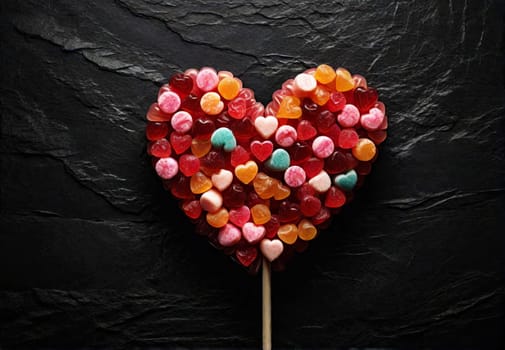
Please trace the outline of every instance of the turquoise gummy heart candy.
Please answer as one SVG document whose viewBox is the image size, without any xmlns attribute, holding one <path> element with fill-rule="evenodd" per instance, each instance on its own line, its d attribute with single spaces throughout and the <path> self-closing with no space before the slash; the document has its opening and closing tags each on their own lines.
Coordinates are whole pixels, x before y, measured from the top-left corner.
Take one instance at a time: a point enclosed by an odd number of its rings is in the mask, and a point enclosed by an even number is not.
<svg viewBox="0 0 505 350">
<path fill-rule="evenodd" d="M 283 171 L 287 169 L 289 167 L 290 163 L 290 158 L 289 154 L 286 150 L 279 148 L 272 152 L 271 157 L 270 157 L 265 164 L 265 166 L 272 170 L 277 171 Z"/>
<path fill-rule="evenodd" d="M 348 191 L 352 190 L 355 186 L 357 182 L 358 178 L 356 171 L 353 169 L 344 174 L 341 174 L 336 176 L 334 181 L 337 186 L 344 190 Z"/>
<path fill-rule="evenodd" d="M 211 143 L 213 147 L 219 148 L 223 148 L 227 152 L 231 152 L 237 145 L 235 137 L 232 131 L 225 127 L 221 127 L 213 132 L 211 139 Z"/>
</svg>

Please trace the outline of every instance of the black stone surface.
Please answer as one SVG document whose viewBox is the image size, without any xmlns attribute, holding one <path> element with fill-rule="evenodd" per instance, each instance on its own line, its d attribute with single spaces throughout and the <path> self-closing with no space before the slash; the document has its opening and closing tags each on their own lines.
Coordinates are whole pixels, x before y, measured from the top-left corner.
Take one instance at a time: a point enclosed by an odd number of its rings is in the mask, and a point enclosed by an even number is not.
<svg viewBox="0 0 505 350">
<path fill-rule="evenodd" d="M 355 200 L 286 272 L 273 275 L 273 339 L 275 348 L 385 347 L 504 348 L 505 321 L 505 186 L 504 5 L 500 2 L 475 0 L 457 1 L 234 1 L 127 0 L 107 1 L 3 1 L 0 5 L 0 71 L 1 155 L 0 178 L 0 347 L 188 347 L 258 348 L 260 344 L 260 278 L 250 276 L 195 234 L 169 194 L 163 191 L 145 153 L 145 113 L 159 86 L 174 72 L 189 67 L 211 66 L 236 72 L 264 103 L 284 80 L 309 67 L 325 62 L 365 75 L 388 106 L 390 132 L 373 172 Z"/>
</svg>

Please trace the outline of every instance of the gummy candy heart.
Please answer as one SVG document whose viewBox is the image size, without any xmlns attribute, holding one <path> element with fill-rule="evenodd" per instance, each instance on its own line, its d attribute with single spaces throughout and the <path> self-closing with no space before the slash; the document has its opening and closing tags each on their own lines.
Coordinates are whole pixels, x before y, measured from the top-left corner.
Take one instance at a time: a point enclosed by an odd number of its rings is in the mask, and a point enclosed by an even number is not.
<svg viewBox="0 0 505 350">
<path fill-rule="evenodd" d="M 335 69 L 328 65 L 321 65 L 306 71 L 287 81 L 272 96 L 272 100 L 266 107 L 256 101 L 253 90 L 243 87 L 241 80 L 226 71 L 218 72 L 211 68 L 191 69 L 174 75 L 160 90 L 157 101 L 151 105 L 147 113 L 148 154 L 152 156 L 155 170 L 163 182 L 163 187 L 179 200 L 182 211 L 195 225 L 195 231 L 208 237 L 211 244 L 230 256 L 252 273 L 257 273 L 263 257 L 272 262 L 272 269 L 281 270 L 295 253 L 305 250 L 307 243 L 315 238 L 341 208 L 353 198 L 353 191 L 360 187 L 377 156 L 377 146 L 386 139 L 387 119 L 384 104 L 378 101 L 377 89 L 368 86 L 365 79 L 342 68 Z"/>
</svg>

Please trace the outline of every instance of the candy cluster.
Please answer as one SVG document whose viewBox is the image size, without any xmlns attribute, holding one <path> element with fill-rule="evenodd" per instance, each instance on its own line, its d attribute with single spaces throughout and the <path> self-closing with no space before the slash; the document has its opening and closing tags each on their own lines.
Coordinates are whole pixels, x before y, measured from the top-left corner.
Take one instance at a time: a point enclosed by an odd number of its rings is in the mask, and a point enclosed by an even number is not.
<svg viewBox="0 0 505 350">
<path fill-rule="evenodd" d="M 180 199 L 183 212 L 195 223 L 197 232 L 208 237 L 211 243 L 254 272 L 259 268 L 262 255 L 271 261 L 273 268 L 281 269 L 295 251 L 303 251 L 318 232 L 343 205 L 352 199 L 354 189 L 360 186 L 377 156 L 377 145 L 385 140 L 387 124 L 384 104 L 379 102 L 376 89 L 368 86 L 364 77 L 350 74 L 345 68 L 334 69 L 327 65 L 320 65 L 286 81 L 281 88 L 273 93 L 271 102 L 265 107 L 255 100 L 253 91 L 243 87 L 241 80 L 226 71 L 217 71 L 211 68 L 193 69 L 173 75 L 168 83 L 160 88 L 157 102 L 151 105 L 147 114 L 148 153 L 152 156 L 155 170 L 173 196 Z"/>
</svg>

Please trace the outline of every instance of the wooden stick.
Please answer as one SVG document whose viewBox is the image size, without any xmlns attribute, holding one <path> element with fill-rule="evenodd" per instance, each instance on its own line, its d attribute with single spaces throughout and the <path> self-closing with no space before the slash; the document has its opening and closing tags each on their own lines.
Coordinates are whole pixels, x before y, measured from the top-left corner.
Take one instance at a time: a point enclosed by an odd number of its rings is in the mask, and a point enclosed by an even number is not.
<svg viewBox="0 0 505 350">
<path fill-rule="evenodd" d="M 263 334 L 262 338 L 263 340 L 263 350 L 272 350 L 271 335 L 271 275 L 270 264 L 266 258 L 263 258 L 262 271 L 262 312 Z"/>
</svg>

